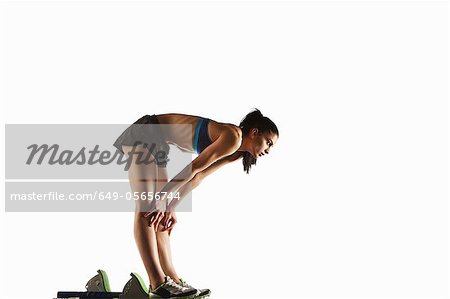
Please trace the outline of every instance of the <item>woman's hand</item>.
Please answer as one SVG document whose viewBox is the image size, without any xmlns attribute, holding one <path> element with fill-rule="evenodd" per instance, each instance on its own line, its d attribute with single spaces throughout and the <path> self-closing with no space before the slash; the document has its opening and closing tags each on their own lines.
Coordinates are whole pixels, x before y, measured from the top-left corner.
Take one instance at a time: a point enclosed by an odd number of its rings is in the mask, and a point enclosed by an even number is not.
<svg viewBox="0 0 450 299">
<path fill-rule="evenodd" d="M 166 202 L 164 201 L 158 200 L 154 200 L 153 206 L 151 210 L 148 212 L 144 214 L 144 217 L 149 219 L 148 227 L 149 226 L 154 226 L 155 232 L 157 229 L 159 224 L 162 220 L 164 218 L 164 214 L 166 209 Z"/>
<path fill-rule="evenodd" d="M 162 221 L 163 229 L 160 231 L 168 231 L 169 237 L 174 226 L 177 222 L 177 218 L 175 212 L 171 211 L 168 212 L 165 212 L 165 213 L 164 217 Z"/>
</svg>

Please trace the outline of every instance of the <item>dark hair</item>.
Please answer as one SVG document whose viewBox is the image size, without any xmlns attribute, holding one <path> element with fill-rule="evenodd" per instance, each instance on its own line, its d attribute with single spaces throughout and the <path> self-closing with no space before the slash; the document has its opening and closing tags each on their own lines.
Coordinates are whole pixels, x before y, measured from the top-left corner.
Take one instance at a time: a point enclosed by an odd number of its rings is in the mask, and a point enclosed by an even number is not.
<svg viewBox="0 0 450 299">
<path fill-rule="evenodd" d="M 259 132 L 264 133 L 268 132 L 273 133 L 279 136 L 279 132 L 277 127 L 274 122 L 267 117 L 263 116 L 260 110 L 254 107 L 255 110 L 247 114 L 241 122 L 239 126 L 242 130 L 243 136 L 247 136 L 252 128 L 258 128 Z M 251 165 L 256 165 L 256 158 L 254 158 L 252 154 L 248 152 L 244 152 L 242 160 L 243 162 L 244 170 L 248 175 Z"/>
</svg>

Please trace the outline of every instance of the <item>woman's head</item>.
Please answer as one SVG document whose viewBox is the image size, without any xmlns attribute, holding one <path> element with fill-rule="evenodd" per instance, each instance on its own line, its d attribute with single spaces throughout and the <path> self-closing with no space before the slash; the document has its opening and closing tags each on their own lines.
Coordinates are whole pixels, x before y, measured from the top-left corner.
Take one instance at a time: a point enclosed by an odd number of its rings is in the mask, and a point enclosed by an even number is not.
<svg viewBox="0 0 450 299">
<path fill-rule="evenodd" d="M 262 115 L 261 111 L 255 108 L 255 110 L 247 114 L 241 122 L 239 126 L 242 130 L 243 142 L 245 145 L 246 151 L 243 156 L 243 163 L 244 169 L 248 174 L 252 164 L 253 165 L 255 164 L 258 157 L 268 154 L 275 143 L 277 142 L 279 135 L 278 129 L 274 122 L 269 119 L 269 118 Z"/>
</svg>

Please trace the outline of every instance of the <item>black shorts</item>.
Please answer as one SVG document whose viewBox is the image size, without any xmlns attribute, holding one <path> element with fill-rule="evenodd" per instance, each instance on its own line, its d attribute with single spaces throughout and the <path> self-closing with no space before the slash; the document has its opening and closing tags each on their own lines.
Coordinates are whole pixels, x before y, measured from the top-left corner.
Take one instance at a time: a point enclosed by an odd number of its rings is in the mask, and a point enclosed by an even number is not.
<svg viewBox="0 0 450 299">
<path fill-rule="evenodd" d="M 139 119 L 126 129 L 116 140 L 113 145 L 123 154 L 122 144 L 123 145 L 135 146 L 141 144 L 151 152 L 155 158 L 158 167 L 167 167 L 168 157 L 170 148 L 165 139 L 157 118 L 155 114 L 152 115 L 145 115 Z M 144 126 L 147 124 L 155 124 L 151 126 Z"/>
</svg>

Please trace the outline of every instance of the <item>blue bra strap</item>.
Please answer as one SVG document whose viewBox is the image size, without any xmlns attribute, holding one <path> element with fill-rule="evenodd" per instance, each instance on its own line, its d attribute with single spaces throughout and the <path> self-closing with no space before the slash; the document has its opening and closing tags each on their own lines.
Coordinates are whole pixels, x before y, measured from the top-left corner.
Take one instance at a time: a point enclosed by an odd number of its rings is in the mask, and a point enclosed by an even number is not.
<svg viewBox="0 0 450 299">
<path fill-rule="evenodd" d="M 195 152 L 198 153 L 198 146 L 199 132 L 202 124 L 204 120 L 203 118 L 199 118 L 199 121 L 198 121 L 196 126 L 195 133 L 193 140 L 194 142 L 193 147 Z"/>
</svg>

